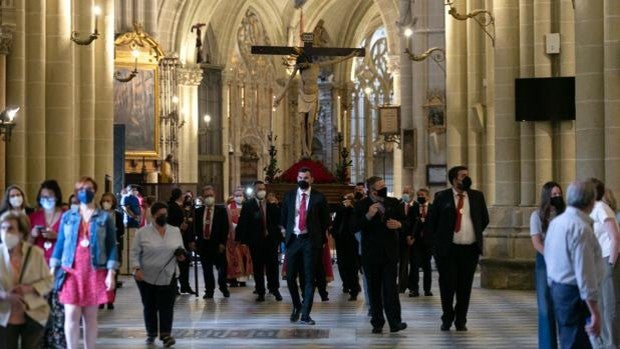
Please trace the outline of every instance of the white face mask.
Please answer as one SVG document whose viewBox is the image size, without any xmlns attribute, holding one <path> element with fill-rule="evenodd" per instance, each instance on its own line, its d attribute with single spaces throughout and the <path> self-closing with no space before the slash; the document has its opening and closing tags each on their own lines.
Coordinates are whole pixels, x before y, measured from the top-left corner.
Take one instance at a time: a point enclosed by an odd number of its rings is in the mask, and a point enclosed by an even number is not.
<svg viewBox="0 0 620 349">
<path fill-rule="evenodd" d="M 12 249 L 19 244 L 21 238 L 17 235 L 13 234 L 8 233 L 10 234 L 3 234 L 3 242 L 8 249 L 10 250 Z"/>
<path fill-rule="evenodd" d="M 70 207 L 71 210 L 74 211 L 78 211 L 79 209 L 79 204 L 71 204 Z"/>
<path fill-rule="evenodd" d="M 215 200 L 214 197 L 206 197 L 205 200 L 205 204 L 208 206 L 212 206 L 215 204 Z"/>
<path fill-rule="evenodd" d="M 21 196 L 14 196 L 9 198 L 9 202 L 13 208 L 21 208 L 21 207 L 23 203 L 23 197 Z"/>
<path fill-rule="evenodd" d="M 256 195 L 259 200 L 263 200 L 266 196 L 266 194 L 267 194 L 265 190 L 261 190 L 257 192 Z"/>
<path fill-rule="evenodd" d="M 234 199 L 235 203 L 239 205 L 241 205 L 243 202 L 243 197 L 241 196 L 235 196 Z"/>
<path fill-rule="evenodd" d="M 112 204 L 111 203 L 106 201 L 102 203 L 102 208 L 107 211 L 111 210 L 112 206 Z"/>
</svg>

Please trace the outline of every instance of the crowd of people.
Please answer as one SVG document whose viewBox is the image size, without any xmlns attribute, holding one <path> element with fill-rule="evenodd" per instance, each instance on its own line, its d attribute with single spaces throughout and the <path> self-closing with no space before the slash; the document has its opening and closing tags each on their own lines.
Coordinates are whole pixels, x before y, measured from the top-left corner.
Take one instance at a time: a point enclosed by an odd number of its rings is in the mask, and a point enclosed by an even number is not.
<svg viewBox="0 0 620 349">
<path fill-rule="evenodd" d="M 402 320 L 399 294 L 408 291 L 408 297 L 433 296 L 431 259 L 435 259 L 442 310 L 440 330 L 465 331 L 473 279 L 483 247 L 483 233 L 490 221 L 483 193 L 474 189 L 466 167 L 457 165 L 447 173 L 451 187 L 431 196 L 429 189 L 404 186 L 401 198 L 390 197 L 384 179 L 374 176 L 359 184 L 337 204 L 332 206 L 315 186 L 311 169 L 299 169 L 296 188 L 284 194 L 281 200 L 260 180 L 248 188 L 238 187 L 225 203 L 216 203 L 216 187 L 204 186 L 198 196 L 175 187 L 166 203 L 142 196 L 138 186 L 129 185 L 119 196 L 104 192 L 96 204 L 98 185 L 92 178 L 84 177 L 77 181 L 66 205 L 57 181 L 44 180 L 36 196 L 38 210 L 31 209 L 21 187 L 8 186 L 0 207 L 0 305 L 0 348 L 56 348 L 77 348 L 82 326 L 84 348 L 94 348 L 97 336 L 97 311 L 103 308 L 113 309 L 120 269 L 132 273 L 142 300 L 147 344 L 153 344 L 158 337 L 166 348 L 175 345 L 172 329 L 175 299 L 182 294 L 197 294 L 188 281 L 192 262 L 201 264 L 204 283 L 203 299 L 213 299 L 216 286 L 224 297 L 230 297 L 229 287 L 246 287 L 249 279 L 254 279 L 255 302 L 265 302 L 267 295 L 281 302 L 280 269 L 285 277 L 292 304 L 290 321 L 314 326 L 311 312 L 315 289 L 323 302 L 329 300 L 326 284 L 332 277 L 331 260 L 336 260 L 343 290 L 355 302 L 363 289 L 373 334 L 382 333 L 386 322 L 391 333 L 407 329 L 407 323 Z M 570 184 L 565 205 L 561 186 L 553 181 L 542 186 L 540 207 L 531 214 L 530 229 L 536 256 L 536 283 L 539 314 L 539 342 L 542 349 L 560 347 L 587 347 L 592 343 L 616 347 L 620 341 L 620 326 L 616 318 L 619 301 L 620 276 L 614 267 L 620 250 L 615 198 L 600 180 L 592 179 Z M 329 240 L 335 242 L 336 256 L 331 257 Z"/>
</svg>

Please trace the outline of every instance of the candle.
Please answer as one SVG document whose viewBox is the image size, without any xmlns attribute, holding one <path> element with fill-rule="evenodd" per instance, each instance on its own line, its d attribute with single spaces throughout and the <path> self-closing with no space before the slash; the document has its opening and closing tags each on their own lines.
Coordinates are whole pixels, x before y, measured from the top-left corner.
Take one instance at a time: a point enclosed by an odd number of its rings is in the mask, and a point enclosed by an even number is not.
<svg viewBox="0 0 620 349">
<path fill-rule="evenodd" d="M 95 22 L 94 32 L 95 34 L 98 33 L 98 18 L 100 14 L 101 16 L 101 8 L 98 6 L 94 6 L 93 9 L 94 18 Z"/>
<path fill-rule="evenodd" d="M 338 95 L 337 100 L 336 110 L 337 124 L 337 131 L 340 132 L 341 132 L 341 115 L 340 111 L 341 103 L 341 97 L 342 96 Z"/>
<path fill-rule="evenodd" d="M 345 108 L 343 116 L 344 122 L 344 134 L 343 143 L 346 147 L 347 141 L 347 111 Z"/>
<path fill-rule="evenodd" d="M 275 101 L 276 96 L 274 94 L 272 97 L 271 109 L 270 116 L 270 132 L 273 132 L 274 114 L 274 113 L 276 110 L 276 108 L 272 105 L 274 104 L 273 101 Z"/>
</svg>

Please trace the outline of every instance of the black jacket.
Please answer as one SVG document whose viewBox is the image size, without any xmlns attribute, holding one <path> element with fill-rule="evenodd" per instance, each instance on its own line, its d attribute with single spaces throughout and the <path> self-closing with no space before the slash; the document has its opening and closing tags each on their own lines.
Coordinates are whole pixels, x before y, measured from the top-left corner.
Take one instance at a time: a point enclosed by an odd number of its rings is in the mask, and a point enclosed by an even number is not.
<svg viewBox="0 0 620 349">
<path fill-rule="evenodd" d="M 454 198 L 453 189 L 450 188 L 436 193 L 432 208 L 430 211 L 429 222 L 429 229 L 434 241 L 435 252 L 437 256 L 447 256 L 450 252 L 450 248 L 453 242 L 454 230 L 456 219 L 456 206 Z M 467 190 L 470 208 L 470 215 L 473 225 L 479 254 L 483 254 L 483 232 L 486 228 L 489 222 L 489 217 L 483 193 L 476 190 Z"/>
<path fill-rule="evenodd" d="M 236 238 L 244 244 L 253 245 L 263 240 L 263 235 L 260 208 L 258 200 L 253 198 L 244 202 L 236 229 Z M 267 239 L 275 245 L 282 241 L 283 237 L 279 227 L 280 217 L 280 209 L 277 204 L 267 203 L 266 208 Z"/>
<path fill-rule="evenodd" d="M 396 262 L 399 257 L 399 236 L 404 232 L 408 231 L 408 223 L 405 219 L 402 205 L 397 199 L 389 197 L 385 198 L 383 205 L 385 209 L 383 213 L 377 212 L 370 221 L 366 217 L 369 208 L 374 202 L 370 197 L 366 197 L 357 203 L 355 207 L 355 222 L 356 230 L 361 230 L 362 234 L 362 259 L 368 263 L 383 263 L 387 261 Z M 394 219 L 402 223 L 401 229 L 388 229 L 386 223 L 388 219 Z"/>
<path fill-rule="evenodd" d="M 213 220 L 211 228 L 211 236 L 210 240 L 204 240 L 203 233 L 204 235 L 203 224 L 206 207 L 204 206 L 196 209 L 194 223 L 194 234 L 198 245 L 201 250 L 206 249 L 210 251 L 217 248 L 219 244 L 226 245 L 229 228 L 229 221 L 226 207 L 222 205 L 215 205 L 214 207 Z"/>
<path fill-rule="evenodd" d="M 306 226 L 309 234 L 311 234 L 312 244 L 313 248 L 321 248 L 325 240 L 326 233 L 330 223 L 329 211 L 326 199 L 323 194 L 312 188 L 310 194 L 308 206 Z M 294 233 L 294 224 L 295 224 L 297 188 L 286 193 L 282 202 L 280 224 L 286 229 L 285 240 L 286 247 L 291 241 L 291 237 Z"/>
</svg>

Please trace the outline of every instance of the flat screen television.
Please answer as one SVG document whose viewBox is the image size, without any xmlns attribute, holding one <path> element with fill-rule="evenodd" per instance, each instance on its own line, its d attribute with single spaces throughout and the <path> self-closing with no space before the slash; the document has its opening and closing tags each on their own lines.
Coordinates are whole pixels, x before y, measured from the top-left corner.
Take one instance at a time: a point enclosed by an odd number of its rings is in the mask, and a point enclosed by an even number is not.
<svg viewBox="0 0 620 349">
<path fill-rule="evenodd" d="M 515 79 L 515 117 L 516 121 L 552 121 L 575 120 L 575 77 L 549 77 L 547 78 L 521 78 Z"/>
</svg>

